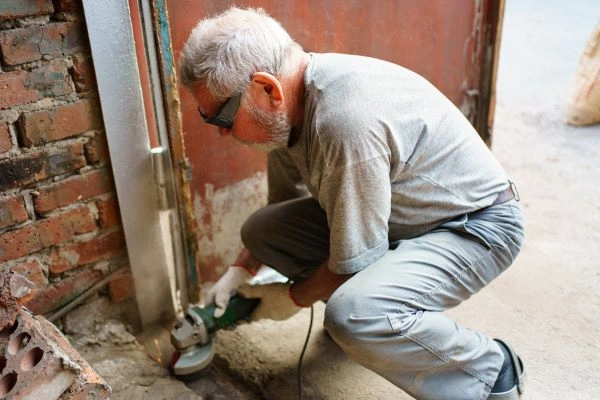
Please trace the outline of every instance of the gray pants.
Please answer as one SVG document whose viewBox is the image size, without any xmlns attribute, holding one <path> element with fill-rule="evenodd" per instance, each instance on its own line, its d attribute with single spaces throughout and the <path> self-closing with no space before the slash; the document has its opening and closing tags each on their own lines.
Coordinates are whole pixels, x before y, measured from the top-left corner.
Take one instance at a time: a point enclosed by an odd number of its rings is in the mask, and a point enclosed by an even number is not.
<svg viewBox="0 0 600 400">
<path fill-rule="evenodd" d="M 445 316 L 442 311 L 456 306 L 488 284 L 511 264 L 521 248 L 524 235 L 520 204 L 513 200 L 506 203 L 461 216 L 419 237 L 394 243 L 383 257 L 361 271 L 338 288 L 327 302 L 324 324 L 329 333 L 351 359 L 382 376 L 418 399 L 486 399 L 500 370 L 503 358 L 497 344 L 487 336 L 462 326 Z M 242 241 L 256 258 L 292 279 L 308 276 L 327 258 L 329 245 L 329 233 L 325 214 L 313 198 L 304 198 L 270 205 L 254 213 L 242 227 Z"/>
</svg>

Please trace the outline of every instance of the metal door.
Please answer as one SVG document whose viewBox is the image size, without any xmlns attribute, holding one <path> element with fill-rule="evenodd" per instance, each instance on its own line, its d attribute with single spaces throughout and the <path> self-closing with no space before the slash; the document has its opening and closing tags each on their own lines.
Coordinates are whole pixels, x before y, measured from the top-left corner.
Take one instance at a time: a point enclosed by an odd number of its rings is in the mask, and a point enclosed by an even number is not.
<svg viewBox="0 0 600 400">
<path fill-rule="evenodd" d="M 503 1 L 489 0 L 286 0 L 239 0 L 234 3 L 239 7 L 262 7 L 282 24 L 305 50 L 317 52 L 340 52 L 367 55 L 395 62 L 416 71 L 431 81 L 466 114 L 486 142 L 490 142 L 491 108 L 493 104 L 493 86 Z M 183 158 L 190 164 L 180 163 L 179 167 L 188 169 L 190 199 L 186 200 L 190 208 L 186 214 L 193 220 L 183 223 L 191 229 L 187 235 L 195 241 L 188 248 L 195 249 L 196 269 L 189 276 L 198 276 L 198 282 L 214 280 L 235 257 L 240 248 L 239 227 L 246 217 L 265 202 L 265 155 L 221 137 L 199 120 L 195 102 L 186 90 L 178 88 L 181 114 L 181 139 L 185 147 L 173 159 Z M 167 80 L 174 70 L 172 63 L 176 60 L 188 35 L 199 19 L 219 12 L 229 7 L 234 1 L 212 0 L 155 0 L 154 5 L 158 15 L 158 35 L 162 37 L 161 52 L 166 60 Z M 167 94 L 177 99 L 176 92 Z"/>
</svg>

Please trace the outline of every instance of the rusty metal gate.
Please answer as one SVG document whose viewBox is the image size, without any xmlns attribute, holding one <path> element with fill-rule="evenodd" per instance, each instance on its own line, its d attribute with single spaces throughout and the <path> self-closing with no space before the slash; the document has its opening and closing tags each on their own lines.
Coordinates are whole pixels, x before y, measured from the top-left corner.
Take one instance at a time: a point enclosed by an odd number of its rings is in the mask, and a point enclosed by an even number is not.
<svg viewBox="0 0 600 400">
<path fill-rule="evenodd" d="M 504 2 L 500 0 L 274 0 L 239 0 L 234 3 L 240 7 L 261 7 L 278 20 L 307 51 L 355 53 L 380 58 L 403 65 L 426 77 L 457 105 L 470 120 L 486 142 L 490 143 L 496 61 Z M 214 280 L 235 257 L 240 248 L 239 227 L 246 217 L 266 201 L 265 155 L 218 136 L 214 131 L 199 120 L 195 103 L 189 93 L 177 85 L 175 64 L 185 40 L 199 19 L 219 12 L 229 7 L 234 2 L 219 0 L 154 0 L 155 27 L 162 64 L 164 96 L 169 107 L 169 124 L 173 164 L 176 170 L 180 213 L 187 244 L 188 276 L 191 292 L 197 293 L 198 283 Z"/>
</svg>

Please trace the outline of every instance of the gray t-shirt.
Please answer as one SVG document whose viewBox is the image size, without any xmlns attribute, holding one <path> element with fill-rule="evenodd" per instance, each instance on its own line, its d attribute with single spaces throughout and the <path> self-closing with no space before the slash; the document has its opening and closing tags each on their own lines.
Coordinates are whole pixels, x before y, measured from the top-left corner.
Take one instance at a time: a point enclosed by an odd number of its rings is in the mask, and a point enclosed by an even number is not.
<svg viewBox="0 0 600 400">
<path fill-rule="evenodd" d="M 456 107 L 430 83 L 417 74 L 395 64 L 360 56 L 336 54 L 313 54 L 305 73 L 306 100 L 303 128 L 299 141 L 288 148 L 270 152 L 268 161 L 269 201 L 272 203 L 304 195 L 302 182 L 325 211 L 330 229 L 330 271 L 342 274 L 357 272 L 380 258 L 388 249 L 390 242 L 418 236 L 455 217 L 490 205 L 500 191 L 508 187 L 508 177 L 470 123 Z"/>
</svg>

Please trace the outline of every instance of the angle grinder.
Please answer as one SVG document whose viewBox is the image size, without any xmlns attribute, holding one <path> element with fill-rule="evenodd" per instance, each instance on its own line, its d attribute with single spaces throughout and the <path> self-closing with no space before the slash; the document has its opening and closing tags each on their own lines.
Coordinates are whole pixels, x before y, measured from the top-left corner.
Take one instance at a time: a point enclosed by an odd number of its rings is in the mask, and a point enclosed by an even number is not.
<svg viewBox="0 0 600 400">
<path fill-rule="evenodd" d="M 214 356 L 214 347 L 211 340 L 218 330 L 232 326 L 241 319 L 247 318 L 258 304 L 261 299 L 247 299 L 236 295 L 231 298 L 223 315 L 218 318 L 213 317 L 217 305 L 213 304 L 203 308 L 194 305 L 188 309 L 183 317 L 177 321 L 171 331 L 171 342 L 176 350 L 172 355 L 170 366 L 174 374 L 179 377 L 185 379 L 202 372 L 205 368 L 209 366 Z"/>
</svg>

